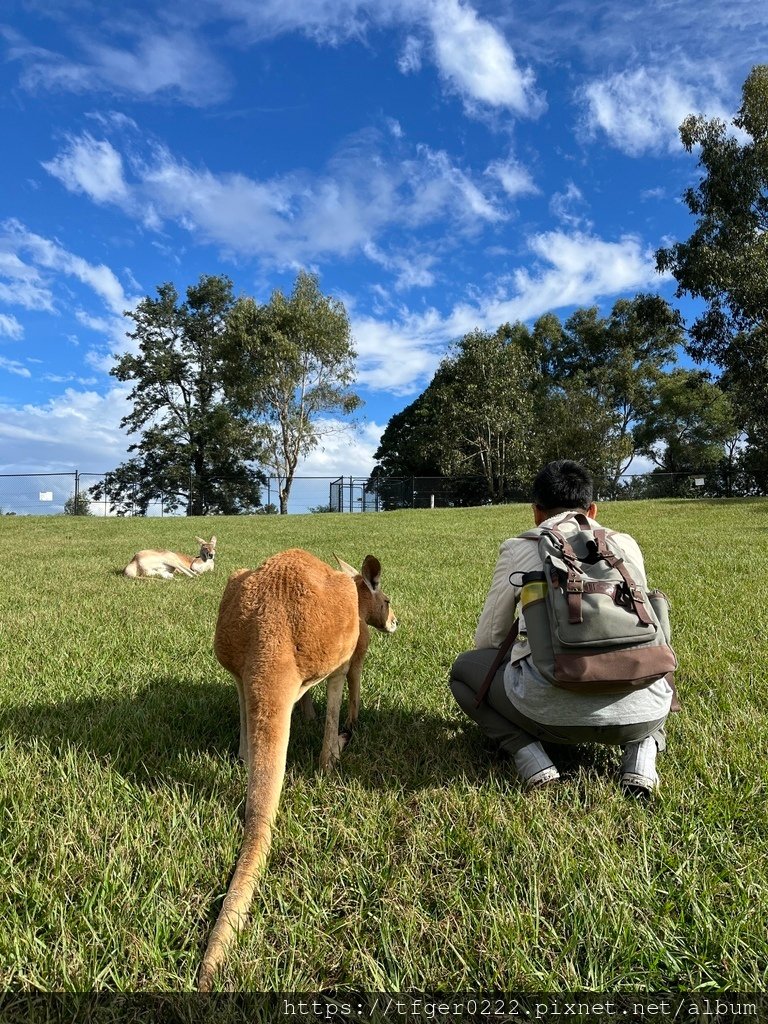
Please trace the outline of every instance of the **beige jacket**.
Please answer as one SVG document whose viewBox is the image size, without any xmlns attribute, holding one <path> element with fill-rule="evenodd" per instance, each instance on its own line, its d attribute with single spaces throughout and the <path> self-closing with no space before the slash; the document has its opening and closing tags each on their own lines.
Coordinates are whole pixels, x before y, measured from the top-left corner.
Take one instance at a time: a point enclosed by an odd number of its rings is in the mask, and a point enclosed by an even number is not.
<svg viewBox="0 0 768 1024">
<path fill-rule="evenodd" d="M 475 637 L 475 648 L 499 648 L 510 630 L 515 618 L 515 611 L 520 597 L 522 574 L 542 568 L 536 542 L 530 538 L 519 536 L 504 541 L 501 545 L 490 588 L 478 622 Z M 646 582 L 643 558 L 636 541 L 627 534 L 616 534 L 622 546 L 640 569 L 642 574 L 636 582 L 644 586 Z M 516 661 L 530 654 L 530 647 L 522 636 L 514 646 L 511 661 Z M 552 517 L 530 532 L 537 533 L 544 527 L 551 527 L 573 513 L 565 512 Z M 525 626 L 521 615 L 520 631 L 524 632 Z M 590 520 L 591 525 L 599 526 L 596 521 Z"/>
</svg>

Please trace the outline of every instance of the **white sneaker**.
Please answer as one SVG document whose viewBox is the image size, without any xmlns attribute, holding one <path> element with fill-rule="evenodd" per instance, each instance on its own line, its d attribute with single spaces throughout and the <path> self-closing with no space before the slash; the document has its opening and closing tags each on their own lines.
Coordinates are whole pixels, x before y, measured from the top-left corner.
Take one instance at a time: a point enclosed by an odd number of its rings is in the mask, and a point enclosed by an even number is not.
<svg viewBox="0 0 768 1024">
<path fill-rule="evenodd" d="M 630 743 L 625 746 L 621 764 L 621 787 L 629 795 L 641 797 L 649 796 L 659 785 L 659 779 L 656 769 L 657 744 L 652 736 L 643 740 Z"/>
<path fill-rule="evenodd" d="M 537 741 L 522 748 L 514 754 L 514 763 L 524 788 L 528 789 L 537 788 L 560 778 L 559 772 L 550 759 L 541 744 Z"/>
<path fill-rule="evenodd" d="M 523 786 L 526 790 L 536 789 L 556 781 L 560 779 L 560 774 L 557 768 L 553 766 L 545 769 L 526 779 L 522 780 Z"/>
</svg>

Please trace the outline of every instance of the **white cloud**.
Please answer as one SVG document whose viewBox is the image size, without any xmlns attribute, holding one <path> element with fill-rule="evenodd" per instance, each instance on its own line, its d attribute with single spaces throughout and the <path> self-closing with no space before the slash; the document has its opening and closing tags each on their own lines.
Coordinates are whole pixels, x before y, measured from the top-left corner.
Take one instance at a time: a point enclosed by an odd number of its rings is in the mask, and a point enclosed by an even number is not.
<svg viewBox="0 0 768 1024">
<path fill-rule="evenodd" d="M 406 74 L 416 73 L 421 70 L 422 62 L 423 42 L 418 38 L 410 34 L 406 39 L 400 56 L 398 59 L 398 66 L 401 73 Z"/>
<path fill-rule="evenodd" d="M 486 223 L 498 223 L 507 216 L 492 188 L 485 189 L 443 151 L 417 144 L 403 156 L 399 139 L 388 139 L 398 151 L 393 154 L 383 149 L 383 140 L 378 132 L 364 132 L 350 138 L 330 161 L 325 173 L 315 178 L 300 170 L 260 181 L 239 173 L 214 173 L 205 168 L 194 168 L 157 145 L 144 160 L 131 160 L 132 180 L 127 180 L 109 144 L 99 145 L 89 134 L 72 140 L 45 166 L 71 191 L 86 193 L 97 203 L 112 202 L 155 231 L 170 221 L 187 230 L 196 242 L 215 243 L 233 252 L 251 254 L 284 266 L 295 266 L 328 255 L 346 256 L 362 249 L 392 227 L 410 229 L 447 220 L 453 230 L 473 232 Z M 103 173 L 93 171 L 99 157 L 103 162 Z"/>
<path fill-rule="evenodd" d="M 378 447 L 384 427 L 371 421 L 352 425 L 349 421 L 326 419 L 317 422 L 323 434 L 322 442 L 310 454 L 299 463 L 296 472 L 298 476 L 320 476 L 335 477 L 340 475 L 351 476 L 368 476 L 374 465 L 373 453 Z"/>
<path fill-rule="evenodd" d="M 69 388 L 43 405 L 26 404 L 22 406 L 0 405 L 0 466 L 3 472 L 46 472 L 67 471 L 78 468 L 84 471 L 102 472 L 112 469 L 125 458 L 128 440 L 119 426 L 120 420 L 129 410 L 126 400 L 128 386 L 115 386 L 105 396 L 91 390 L 79 391 Z"/>
<path fill-rule="evenodd" d="M 0 369 L 5 370 L 6 372 L 26 378 L 31 378 L 31 373 L 28 368 L 27 368 L 17 361 L 8 359 L 0 356 Z"/>
<path fill-rule="evenodd" d="M 583 232 L 552 231 L 533 235 L 526 240 L 533 257 L 533 271 L 521 267 L 505 279 L 498 279 L 492 291 L 476 295 L 471 302 L 457 303 L 447 315 L 433 308 L 421 313 L 403 312 L 398 319 L 388 321 L 352 314 L 353 335 L 359 355 L 358 378 L 370 388 L 405 395 L 424 388 L 450 343 L 474 329 L 493 330 L 505 322 L 530 321 L 547 312 L 596 303 L 608 297 L 654 288 L 661 280 L 656 272 L 653 254 L 636 236 L 627 235 L 613 243 Z"/>
<path fill-rule="evenodd" d="M 593 81 L 580 90 L 578 97 L 586 108 L 585 121 L 588 131 L 594 136 L 600 131 L 607 136 L 612 145 L 631 156 L 681 150 L 678 132 L 679 124 L 687 115 L 698 112 L 710 117 L 715 116 L 728 120 L 730 116 L 723 112 L 723 103 L 712 88 L 705 87 L 700 79 L 696 84 L 658 68 L 641 67 Z"/>
<path fill-rule="evenodd" d="M 127 297 L 116 275 L 103 264 L 92 264 L 62 247 L 59 243 L 30 231 L 16 219 L 10 219 L 0 224 L 0 247 L 6 258 L 0 262 L 0 274 L 6 272 L 9 277 L 18 277 L 31 283 L 48 300 L 44 307 L 50 311 L 53 307 L 49 289 L 40 285 L 39 268 L 76 278 L 96 293 L 111 311 L 119 315 L 137 300 Z M 34 267 L 22 263 L 17 253 L 22 253 L 30 259 Z"/>
<path fill-rule="evenodd" d="M 30 91 L 61 91 L 79 93 L 98 90 L 144 98 L 171 95 L 192 106 L 206 106 L 217 103 L 228 94 L 230 86 L 229 74 L 211 53 L 207 45 L 184 31 L 164 32 L 150 24 L 135 38 L 133 48 L 117 47 L 100 40 L 92 30 L 91 36 L 82 31 L 78 36 L 82 52 L 82 59 L 70 59 L 57 52 L 30 45 L 17 34 L 8 55 L 24 64 L 20 80 L 23 87 Z"/>
<path fill-rule="evenodd" d="M 20 306 L 27 309 L 53 312 L 54 308 L 53 294 L 36 268 L 20 259 L 15 250 L 18 241 L 8 232 L 8 223 L 0 225 L 0 304 Z"/>
<path fill-rule="evenodd" d="M 656 285 L 661 281 L 656 271 L 653 248 L 644 246 L 637 236 L 625 235 L 616 242 L 606 241 L 593 235 L 577 232 L 569 234 L 559 231 L 535 234 L 528 240 L 531 252 L 546 265 L 533 275 L 526 269 L 519 270 L 514 274 L 515 294 L 511 299 L 497 304 L 491 315 L 492 322 L 497 311 L 512 314 L 501 319 L 527 319 L 543 313 L 573 305 L 589 305 L 602 298 Z"/>
<path fill-rule="evenodd" d="M 549 207 L 551 212 L 555 218 L 565 224 L 575 228 L 590 227 L 581 211 L 586 204 L 583 194 L 573 181 L 569 181 L 564 191 L 555 193 L 551 197 Z"/>
<path fill-rule="evenodd" d="M 429 254 L 415 254 L 409 250 L 407 255 L 401 252 L 387 253 L 382 250 L 371 241 L 363 247 L 363 251 L 367 258 L 373 262 L 396 274 L 394 286 L 397 291 L 404 291 L 417 287 L 423 288 L 430 287 L 436 278 L 432 269 L 437 260 L 436 256 Z"/>
<path fill-rule="evenodd" d="M 208 106 L 224 100 L 231 88 L 230 74 L 213 53 L 211 24 L 215 22 L 218 36 L 223 22 L 235 23 L 229 40 L 240 47 L 297 31 L 324 46 L 364 39 L 369 29 L 402 27 L 407 33 L 397 64 L 403 74 L 420 71 L 425 53 L 430 54 L 447 89 L 460 95 L 471 113 L 477 105 L 533 117 L 541 111 L 543 102 L 535 88 L 532 70 L 520 67 L 502 31 L 469 3 L 458 0 L 274 0 L 201 0 L 191 6 L 171 3 L 165 6 L 176 12 L 166 22 L 188 20 L 191 29 L 169 29 L 159 20 L 149 19 L 127 44 L 116 45 L 109 40 L 117 26 L 108 18 L 77 33 L 75 57 L 31 44 L 14 32 L 8 54 L 22 64 L 21 85 L 29 91 L 50 90 L 80 93 L 96 89 L 140 98 L 171 97 L 194 106 Z"/>
<path fill-rule="evenodd" d="M 128 199 L 128 188 L 124 179 L 122 157 L 108 141 L 94 139 L 88 132 L 78 137 L 69 137 L 67 144 L 52 160 L 42 163 L 43 168 L 60 181 L 69 191 L 83 193 L 98 203 L 122 203 Z"/>
<path fill-rule="evenodd" d="M 358 354 L 357 365 L 359 382 L 369 388 L 405 396 L 428 382 L 445 352 L 450 336 L 440 329 L 442 324 L 435 314 L 436 330 L 431 330 L 425 318 L 402 317 L 401 321 L 388 322 L 370 317 L 353 315 L 351 319 L 354 342 Z"/>
<path fill-rule="evenodd" d="M 5 314 L 0 314 L 0 336 L 4 336 L 14 340 L 18 340 L 22 338 L 24 333 L 24 329 L 21 323 L 14 316 Z"/>
<path fill-rule="evenodd" d="M 443 78 L 469 102 L 485 104 L 493 108 L 503 108 L 525 116 L 536 116 L 543 110 L 543 98 L 535 91 L 533 71 L 519 68 L 512 50 L 502 33 L 488 21 L 479 17 L 474 8 L 457 0 L 435 0 L 430 9 L 430 26 L 433 36 L 433 46 L 436 63 Z"/>
<path fill-rule="evenodd" d="M 539 191 L 529 171 L 512 158 L 504 160 L 498 160 L 491 162 L 485 170 L 485 174 L 495 178 L 500 182 L 506 194 L 512 198 L 527 194 L 534 194 Z"/>
<path fill-rule="evenodd" d="M 57 242 L 30 231 L 16 219 L 0 222 L 0 304 L 20 305 L 27 309 L 55 314 L 69 311 L 83 324 L 100 335 L 99 348 L 86 353 L 85 360 L 88 365 L 107 373 L 113 364 L 112 352 L 127 350 L 125 311 L 134 307 L 139 297 L 126 294 L 114 272 L 103 264 L 93 264 L 66 249 Z M 96 298 L 100 304 L 98 314 L 78 306 L 68 279 L 79 281 L 87 289 L 82 299 Z M 0 336 L 4 331 L 12 337 L 21 337 L 22 329 L 15 317 L 2 313 L 0 317 Z M 26 378 L 29 374 L 21 364 L 10 365 L 7 360 L 3 368 Z M 68 340 L 76 346 L 80 342 L 69 333 Z"/>
<path fill-rule="evenodd" d="M 450 91 L 459 93 L 471 112 L 476 105 L 509 111 L 519 115 L 534 116 L 541 111 L 543 102 L 535 89 L 533 72 L 519 67 L 512 49 L 499 28 L 480 14 L 472 4 L 457 0 L 292 0 L 218 0 L 207 8 L 241 23 L 253 41 L 298 31 L 322 44 L 339 45 L 350 40 L 364 38 L 370 28 L 401 27 L 407 32 L 397 62 L 400 72 L 407 74 L 421 70 L 425 57 L 431 55 L 441 77 Z"/>
</svg>

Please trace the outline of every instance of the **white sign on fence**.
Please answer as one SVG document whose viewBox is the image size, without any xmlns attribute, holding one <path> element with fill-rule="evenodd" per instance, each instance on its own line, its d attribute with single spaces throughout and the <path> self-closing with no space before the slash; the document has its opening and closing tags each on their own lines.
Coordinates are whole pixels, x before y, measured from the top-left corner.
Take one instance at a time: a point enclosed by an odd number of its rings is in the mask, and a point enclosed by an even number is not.
<svg viewBox="0 0 768 1024">
<path fill-rule="evenodd" d="M 45 491 L 43 492 L 39 492 L 39 499 L 41 502 L 48 501 L 50 502 L 53 501 L 53 492 L 49 491 Z"/>
<path fill-rule="evenodd" d="M 697 477 L 694 481 L 695 486 L 699 487 L 703 487 L 705 484 L 705 480 L 706 479 Z"/>
</svg>

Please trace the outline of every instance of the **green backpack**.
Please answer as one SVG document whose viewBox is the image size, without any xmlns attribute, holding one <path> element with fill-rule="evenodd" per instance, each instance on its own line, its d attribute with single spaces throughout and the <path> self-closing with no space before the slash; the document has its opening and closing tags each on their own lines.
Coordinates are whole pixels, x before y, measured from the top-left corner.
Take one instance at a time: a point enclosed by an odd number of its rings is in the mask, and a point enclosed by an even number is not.
<svg viewBox="0 0 768 1024">
<path fill-rule="evenodd" d="M 643 574 L 623 549 L 615 532 L 593 526 L 584 514 L 577 512 L 557 524 L 523 536 L 537 541 L 543 569 L 523 574 L 521 602 L 533 663 L 546 680 L 559 687 L 585 693 L 625 693 L 674 672 L 678 662 L 670 645 L 669 602 L 663 593 L 635 583 Z"/>
</svg>

